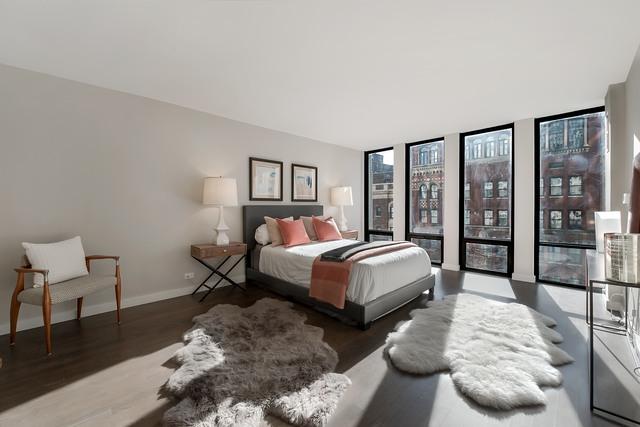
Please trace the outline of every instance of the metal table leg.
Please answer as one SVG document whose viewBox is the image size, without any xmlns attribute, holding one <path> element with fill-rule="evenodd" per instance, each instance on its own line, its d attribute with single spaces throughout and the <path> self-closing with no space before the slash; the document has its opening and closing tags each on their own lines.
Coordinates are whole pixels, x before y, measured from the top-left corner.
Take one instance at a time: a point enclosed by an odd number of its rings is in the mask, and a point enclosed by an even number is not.
<svg viewBox="0 0 640 427">
<path fill-rule="evenodd" d="M 198 288 L 198 289 L 203 286 L 207 288 L 208 290 L 204 296 L 199 301 L 202 302 L 207 298 L 212 291 L 216 289 L 219 284 L 224 280 L 225 280 L 235 287 L 240 288 L 243 292 L 247 290 L 230 278 L 228 275 L 244 258 L 245 260 L 245 255 L 242 255 L 224 274 L 220 269 L 224 263 L 232 257 L 226 257 L 224 261 L 216 267 L 211 266 L 202 260 L 196 257 L 192 257 L 211 271 L 211 274 L 205 280 Z M 214 286 L 210 287 L 205 284 L 208 279 L 214 274 L 219 276 L 218 280 Z"/>
</svg>

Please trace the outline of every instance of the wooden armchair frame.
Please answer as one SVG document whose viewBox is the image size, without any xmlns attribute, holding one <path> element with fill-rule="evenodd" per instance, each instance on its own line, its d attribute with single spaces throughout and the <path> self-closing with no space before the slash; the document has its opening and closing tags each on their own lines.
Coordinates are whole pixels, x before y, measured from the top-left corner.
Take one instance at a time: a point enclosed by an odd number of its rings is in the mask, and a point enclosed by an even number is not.
<svg viewBox="0 0 640 427">
<path fill-rule="evenodd" d="M 49 270 L 32 268 L 25 256 L 25 262 L 23 266 L 13 270 L 17 273 L 16 285 L 12 297 L 10 311 L 10 345 L 15 345 L 18 315 L 22 302 L 18 300 L 18 295 L 25 289 L 25 274 L 42 274 L 44 278 L 42 309 L 45 333 L 46 350 L 48 355 L 52 355 L 51 332 L 51 301 L 48 278 Z M 121 292 L 121 278 L 119 256 L 99 255 L 85 256 L 85 262 L 88 270 L 90 273 L 91 261 L 98 260 L 110 259 L 115 261 L 115 271 L 116 283 L 115 287 L 116 307 L 116 313 L 117 323 L 120 324 Z M 81 316 L 83 297 L 77 298 L 77 319 L 79 320 Z"/>
</svg>

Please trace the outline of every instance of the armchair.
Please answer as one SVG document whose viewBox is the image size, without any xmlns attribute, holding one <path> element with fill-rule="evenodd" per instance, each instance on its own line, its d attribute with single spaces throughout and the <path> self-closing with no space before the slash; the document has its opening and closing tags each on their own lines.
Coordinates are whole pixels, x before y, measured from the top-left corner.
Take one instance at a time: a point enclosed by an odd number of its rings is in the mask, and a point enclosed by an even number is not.
<svg viewBox="0 0 640 427">
<path fill-rule="evenodd" d="M 18 315 L 22 303 L 40 305 L 42 309 L 45 332 L 45 339 L 47 354 L 52 354 L 51 335 L 51 305 L 75 299 L 77 304 L 77 319 L 79 320 L 81 316 L 83 297 L 111 286 L 115 286 L 116 310 L 116 318 L 119 325 L 120 323 L 121 289 L 122 285 L 120 271 L 119 256 L 94 255 L 84 257 L 89 275 L 50 285 L 48 279 L 49 271 L 42 269 L 32 269 L 26 257 L 23 267 L 16 268 L 17 278 L 16 285 L 12 297 L 10 311 L 10 345 L 15 345 Z M 91 273 L 91 261 L 108 259 L 115 260 L 115 275 L 101 275 Z M 44 278 L 44 283 L 42 287 L 33 287 L 25 289 L 25 274 L 41 274 Z"/>
</svg>

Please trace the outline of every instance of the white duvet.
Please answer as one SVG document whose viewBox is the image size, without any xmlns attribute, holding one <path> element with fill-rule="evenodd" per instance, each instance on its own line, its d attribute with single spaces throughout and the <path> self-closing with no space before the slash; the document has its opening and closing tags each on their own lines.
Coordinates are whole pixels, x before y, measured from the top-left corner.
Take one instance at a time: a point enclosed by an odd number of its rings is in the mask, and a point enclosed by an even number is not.
<svg viewBox="0 0 640 427">
<path fill-rule="evenodd" d="M 426 276 L 431 273 L 431 265 L 429 257 L 425 250 L 418 247 L 413 247 L 400 250 L 365 259 L 354 264 L 352 268 L 347 293 L 347 300 L 360 304 L 364 304 L 374 300 L 379 297 Z M 301 286 L 310 287 L 312 263 L 316 257 L 326 251 L 355 243 L 352 239 L 324 242 L 316 242 L 289 248 L 267 245 L 260 251 L 259 268 L 260 272 Z"/>
</svg>

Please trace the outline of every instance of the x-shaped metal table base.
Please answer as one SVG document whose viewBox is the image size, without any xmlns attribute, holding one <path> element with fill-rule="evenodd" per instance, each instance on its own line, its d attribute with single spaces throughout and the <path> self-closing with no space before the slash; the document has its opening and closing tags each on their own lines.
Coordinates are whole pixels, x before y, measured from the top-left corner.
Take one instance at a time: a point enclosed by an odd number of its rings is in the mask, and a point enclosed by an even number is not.
<svg viewBox="0 0 640 427">
<path fill-rule="evenodd" d="M 204 301 L 209 295 L 223 280 L 225 280 L 235 287 L 239 288 L 243 291 L 247 290 L 230 278 L 228 275 L 245 257 L 243 254 L 224 274 L 221 269 L 226 262 L 232 257 L 228 256 L 216 267 L 214 267 L 202 260 L 192 255 L 194 259 L 211 271 L 211 272 L 197 288 L 193 291 L 192 296 L 203 286 L 209 290 L 206 293 L 200 300 L 200 302 Z M 219 276 L 218 281 L 211 287 L 205 284 L 214 274 Z"/>
</svg>

